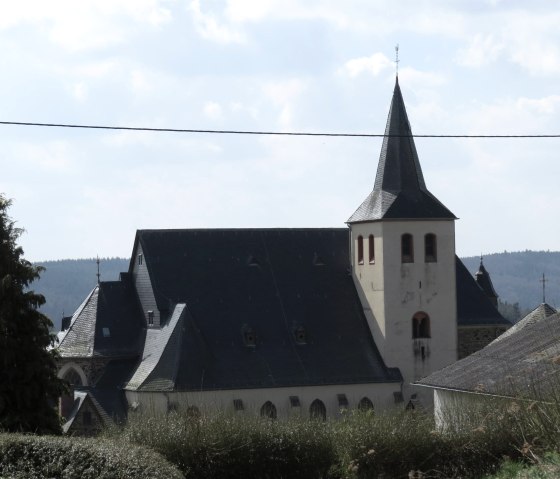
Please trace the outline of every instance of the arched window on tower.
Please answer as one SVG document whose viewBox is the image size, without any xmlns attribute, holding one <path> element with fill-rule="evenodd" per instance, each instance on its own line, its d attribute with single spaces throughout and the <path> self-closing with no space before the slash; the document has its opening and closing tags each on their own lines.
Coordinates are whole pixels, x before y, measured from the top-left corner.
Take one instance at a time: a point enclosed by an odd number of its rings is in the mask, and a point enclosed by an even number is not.
<svg viewBox="0 0 560 479">
<path fill-rule="evenodd" d="M 374 235 L 369 235 L 368 250 L 369 248 L 369 264 L 374 264 L 375 262 L 375 256 L 374 239 Z"/>
<path fill-rule="evenodd" d="M 430 325 L 430 319 L 427 314 L 422 312 L 418 312 L 413 316 L 412 321 L 412 335 L 413 339 L 424 338 L 431 338 Z"/>
<path fill-rule="evenodd" d="M 364 264 L 364 254 L 363 241 L 363 237 L 360 235 L 357 240 L 358 244 L 357 243 L 358 263 L 359 264 Z"/>
<path fill-rule="evenodd" d="M 401 236 L 401 257 L 402 263 L 414 263 L 414 257 L 413 238 L 411 234 L 406 233 Z"/>
<path fill-rule="evenodd" d="M 437 239 L 435 234 L 431 233 L 425 235 L 425 263 L 433 262 L 437 262 Z"/>
</svg>

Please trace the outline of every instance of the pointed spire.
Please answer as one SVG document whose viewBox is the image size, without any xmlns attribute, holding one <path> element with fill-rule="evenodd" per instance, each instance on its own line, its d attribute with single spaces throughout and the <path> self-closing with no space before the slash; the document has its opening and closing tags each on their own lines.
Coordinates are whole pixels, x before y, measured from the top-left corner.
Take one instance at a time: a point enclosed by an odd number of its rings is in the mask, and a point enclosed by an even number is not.
<svg viewBox="0 0 560 479">
<path fill-rule="evenodd" d="M 497 306 L 498 300 L 498 295 L 495 290 L 489 274 L 483 264 L 483 258 L 481 254 L 479 268 L 475 275 L 475 279 L 477 283 L 482 290 L 495 306 Z"/>
<path fill-rule="evenodd" d="M 399 219 L 456 219 L 454 215 L 428 191 L 423 176 L 411 129 L 397 77 L 387 123 L 373 191 L 351 217 L 347 223 L 381 220 L 386 218 Z"/>
</svg>

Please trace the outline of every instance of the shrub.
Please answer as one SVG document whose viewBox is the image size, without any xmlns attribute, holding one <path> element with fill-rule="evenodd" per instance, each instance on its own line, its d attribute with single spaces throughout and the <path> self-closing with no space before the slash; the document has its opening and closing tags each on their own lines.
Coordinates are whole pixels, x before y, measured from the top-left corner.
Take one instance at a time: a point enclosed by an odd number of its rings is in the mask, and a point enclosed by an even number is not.
<svg viewBox="0 0 560 479">
<path fill-rule="evenodd" d="M 350 478 L 391 477 L 407 477 L 414 471 L 417 475 L 420 471 L 423 477 L 476 477 L 495 470 L 505 454 L 520 455 L 513 446 L 511 432 L 486 416 L 479 416 L 477 422 L 473 416 L 473 423 L 478 426 L 448 433 L 435 430 L 432 416 L 412 411 L 403 411 L 377 415 L 359 412 L 349 414 L 337 424 L 333 423 L 333 432 L 338 449 L 338 476 Z"/>
<path fill-rule="evenodd" d="M 178 411 L 167 416 L 130 415 L 128 424 L 122 433 L 129 442 L 144 445 L 154 449 L 180 468 L 187 478 L 279 478 L 308 479 L 324 477 L 336 458 L 327 425 L 316 421 L 298 420 L 274 421 L 257 418 L 219 414 L 209 417 L 194 418 Z"/>
<path fill-rule="evenodd" d="M 123 444 L 105 439 L 84 439 L 26 435 L 5 433 L 0 435 L 0 477 L 8 477 L 16 479 L 49 478 L 80 479 L 100 479 L 151 478 L 179 479 L 183 477 L 179 471 L 158 454 L 145 448 Z"/>
</svg>

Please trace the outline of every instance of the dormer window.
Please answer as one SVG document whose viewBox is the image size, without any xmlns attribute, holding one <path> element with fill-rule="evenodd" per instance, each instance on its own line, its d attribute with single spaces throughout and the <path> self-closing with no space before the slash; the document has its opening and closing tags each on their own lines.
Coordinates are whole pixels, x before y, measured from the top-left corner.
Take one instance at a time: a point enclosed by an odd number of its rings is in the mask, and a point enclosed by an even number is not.
<svg viewBox="0 0 560 479">
<path fill-rule="evenodd" d="M 143 255 L 141 252 L 137 257 L 138 265 L 142 265 L 143 263 Z"/>
<path fill-rule="evenodd" d="M 306 333 L 305 329 L 301 326 L 295 328 L 293 334 L 294 332 L 294 337 L 297 344 L 306 344 Z"/>
<path fill-rule="evenodd" d="M 360 235 L 357 240 L 357 248 L 358 260 L 358 264 L 364 264 L 364 254 L 363 241 L 363 237 Z"/>
<path fill-rule="evenodd" d="M 253 328 L 247 326 L 243 328 L 243 338 L 245 346 L 250 347 L 256 347 L 256 338 L 257 340 L 256 334 Z"/>
<path fill-rule="evenodd" d="M 369 259 L 369 264 L 374 264 L 375 262 L 375 256 L 374 239 L 374 235 L 369 235 L 368 245 Z"/>
<path fill-rule="evenodd" d="M 110 329 L 107 327 L 103 327 L 102 329 L 103 337 L 106 338 L 110 337 Z"/>
<path fill-rule="evenodd" d="M 150 309 L 147 313 L 148 323 L 149 326 L 153 326 L 154 324 L 154 312 L 151 310 Z"/>
<path fill-rule="evenodd" d="M 425 235 L 425 263 L 432 262 L 437 262 L 437 240 L 435 234 L 430 233 Z"/>
<path fill-rule="evenodd" d="M 247 260 L 247 265 L 250 267 L 260 267 L 260 262 L 255 256 L 251 255 Z"/>
<path fill-rule="evenodd" d="M 314 266 L 325 266 L 325 262 L 323 261 L 322 257 L 315 252 L 314 254 L 313 261 Z"/>
<path fill-rule="evenodd" d="M 414 263 L 414 257 L 413 238 L 411 234 L 406 233 L 402 235 L 401 240 L 401 259 L 402 263 Z"/>
</svg>

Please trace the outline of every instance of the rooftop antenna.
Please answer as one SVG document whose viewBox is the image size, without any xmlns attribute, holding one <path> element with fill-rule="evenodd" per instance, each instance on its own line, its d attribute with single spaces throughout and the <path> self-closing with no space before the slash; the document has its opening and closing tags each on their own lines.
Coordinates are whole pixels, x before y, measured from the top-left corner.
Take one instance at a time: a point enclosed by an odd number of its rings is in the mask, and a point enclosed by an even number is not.
<svg viewBox="0 0 560 479">
<path fill-rule="evenodd" d="M 397 79 L 398 77 L 398 73 L 399 55 L 399 44 L 396 44 L 395 49 L 395 56 L 396 74 Z"/>
<path fill-rule="evenodd" d="M 97 279 L 97 284 L 100 284 L 100 261 L 98 255 L 97 256 L 96 262 L 97 266 L 97 275 L 96 273 Z"/>
<path fill-rule="evenodd" d="M 542 283 L 543 297 L 543 305 L 546 301 L 545 298 L 545 285 L 549 280 L 545 278 L 545 275 L 543 271 L 542 277 L 543 278 L 538 281 Z"/>
</svg>

